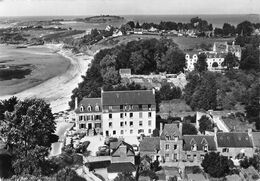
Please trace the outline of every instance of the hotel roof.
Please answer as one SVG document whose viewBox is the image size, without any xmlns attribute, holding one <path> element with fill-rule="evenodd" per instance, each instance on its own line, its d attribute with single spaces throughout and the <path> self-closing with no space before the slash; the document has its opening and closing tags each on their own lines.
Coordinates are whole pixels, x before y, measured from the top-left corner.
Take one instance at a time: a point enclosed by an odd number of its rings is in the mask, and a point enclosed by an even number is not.
<svg viewBox="0 0 260 181">
<path fill-rule="evenodd" d="M 102 93 L 102 97 L 103 105 L 105 106 L 124 105 L 129 105 L 148 104 L 155 104 L 155 95 L 153 91 L 154 90 L 131 90 L 129 91 L 105 91 Z"/>
<path fill-rule="evenodd" d="M 78 113 L 86 113 L 95 112 L 99 112 L 103 111 L 100 109 L 102 109 L 101 104 L 101 98 L 83 98 L 80 102 L 78 106 L 78 107 L 75 112 Z M 91 108 L 89 111 L 88 108 L 90 105 L 91 107 Z M 83 107 L 83 111 L 80 110 L 81 107 Z M 98 109 L 96 109 L 96 106 L 98 106 Z"/>
</svg>

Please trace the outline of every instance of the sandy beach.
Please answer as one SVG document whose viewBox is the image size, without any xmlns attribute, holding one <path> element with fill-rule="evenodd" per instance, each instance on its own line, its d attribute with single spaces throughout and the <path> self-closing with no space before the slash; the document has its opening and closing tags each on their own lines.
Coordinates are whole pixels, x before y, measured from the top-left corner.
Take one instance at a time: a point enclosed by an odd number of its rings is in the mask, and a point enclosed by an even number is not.
<svg viewBox="0 0 260 181">
<path fill-rule="evenodd" d="M 48 44 L 43 46 L 55 51 L 70 61 L 70 65 L 66 71 L 56 76 L 45 81 L 40 84 L 20 92 L 12 95 L 8 95 L 0 96 L 0 99 L 4 99 L 8 98 L 12 96 L 16 96 L 21 99 L 36 97 L 38 98 L 42 98 L 48 102 L 51 106 L 53 113 L 69 109 L 68 103 L 72 94 L 72 90 L 76 88 L 78 84 L 82 81 L 81 75 L 85 75 L 89 65 L 94 56 L 90 55 L 84 55 L 78 56 L 74 54 L 69 50 L 65 50 L 62 48 L 63 44 Z"/>
</svg>

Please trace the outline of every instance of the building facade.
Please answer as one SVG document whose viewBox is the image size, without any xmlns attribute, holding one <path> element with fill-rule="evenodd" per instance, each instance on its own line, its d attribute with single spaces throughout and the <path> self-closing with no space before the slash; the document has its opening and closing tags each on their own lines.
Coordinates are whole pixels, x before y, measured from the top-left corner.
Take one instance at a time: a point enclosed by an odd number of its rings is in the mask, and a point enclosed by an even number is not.
<svg viewBox="0 0 260 181">
<path fill-rule="evenodd" d="M 75 121 L 77 130 L 88 131 L 90 135 L 91 134 L 98 134 L 102 132 L 102 112 L 101 99 L 99 98 L 83 98 L 78 105 L 77 101 L 77 99 L 75 103 L 76 107 L 75 111 L 76 115 L 76 119 Z"/>
<path fill-rule="evenodd" d="M 205 154 L 206 154 L 209 152 L 215 151 L 217 150 L 214 136 L 200 135 L 184 135 L 183 138 L 183 158 L 181 159 L 188 161 L 202 161 L 204 158 Z"/>
<path fill-rule="evenodd" d="M 155 99 L 155 90 L 133 90 L 131 91 L 104 91 L 101 93 L 102 105 L 102 111 L 103 135 L 116 137 L 133 136 L 139 136 L 143 134 L 146 135 L 151 135 L 153 130 L 155 129 L 156 108 Z"/>
<path fill-rule="evenodd" d="M 231 159 L 235 159 L 238 155 L 243 154 L 243 155 L 248 157 L 252 157 L 254 153 L 254 150 L 251 137 L 249 135 L 247 132 L 232 132 L 226 133 L 220 132 L 222 133 L 217 133 L 217 151 L 221 153 L 221 155 L 226 156 Z"/>
<path fill-rule="evenodd" d="M 169 161 L 177 161 L 181 159 L 181 155 L 182 147 L 183 142 L 181 138 L 182 134 L 182 123 L 179 123 L 179 125 L 177 124 L 165 124 L 162 132 L 160 138 L 160 153 L 162 157 L 166 162 Z"/>
</svg>

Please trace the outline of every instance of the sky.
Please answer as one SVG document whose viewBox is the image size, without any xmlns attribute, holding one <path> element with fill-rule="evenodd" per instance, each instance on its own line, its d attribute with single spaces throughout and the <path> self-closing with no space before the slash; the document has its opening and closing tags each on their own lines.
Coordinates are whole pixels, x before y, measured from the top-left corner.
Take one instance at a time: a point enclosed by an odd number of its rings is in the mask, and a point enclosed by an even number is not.
<svg viewBox="0 0 260 181">
<path fill-rule="evenodd" d="M 103 14 L 116 15 L 131 15 L 154 14 L 158 15 L 160 14 L 164 15 L 169 14 L 260 14 L 260 0 L 0 0 L 0 16 L 53 16 L 76 15 L 99 15 Z"/>
</svg>

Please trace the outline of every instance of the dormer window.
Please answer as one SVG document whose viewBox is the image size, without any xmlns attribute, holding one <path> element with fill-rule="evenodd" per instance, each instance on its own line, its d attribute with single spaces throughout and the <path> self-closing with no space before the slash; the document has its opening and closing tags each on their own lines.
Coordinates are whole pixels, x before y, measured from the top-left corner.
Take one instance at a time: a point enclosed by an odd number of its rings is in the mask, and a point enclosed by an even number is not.
<svg viewBox="0 0 260 181">
<path fill-rule="evenodd" d="M 87 107 L 88 112 L 89 111 L 91 111 L 91 109 L 92 109 L 90 105 Z"/>
<path fill-rule="evenodd" d="M 80 111 L 83 112 L 84 110 L 84 108 L 81 104 Z"/>
<path fill-rule="evenodd" d="M 95 107 L 95 111 L 99 111 L 99 106 L 97 104 Z"/>
<path fill-rule="evenodd" d="M 208 151 L 208 145 L 206 143 L 203 147 L 203 151 L 206 152 Z"/>
<path fill-rule="evenodd" d="M 197 151 L 197 145 L 195 144 L 191 146 L 191 150 L 193 151 Z"/>
</svg>

